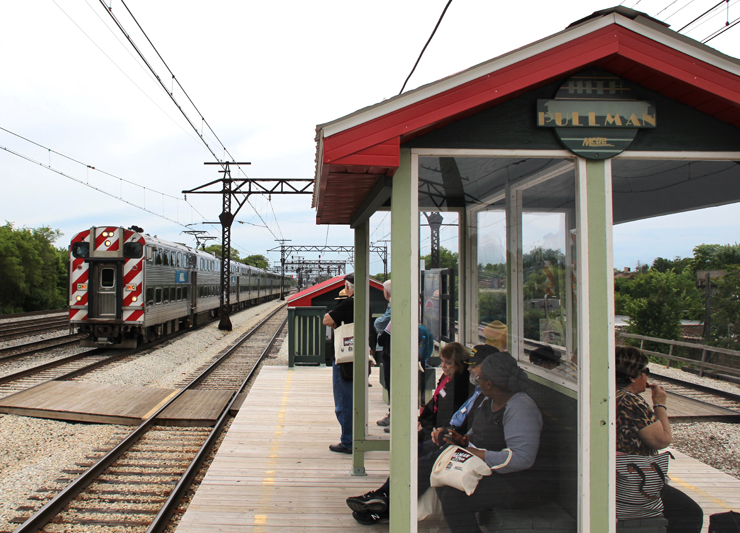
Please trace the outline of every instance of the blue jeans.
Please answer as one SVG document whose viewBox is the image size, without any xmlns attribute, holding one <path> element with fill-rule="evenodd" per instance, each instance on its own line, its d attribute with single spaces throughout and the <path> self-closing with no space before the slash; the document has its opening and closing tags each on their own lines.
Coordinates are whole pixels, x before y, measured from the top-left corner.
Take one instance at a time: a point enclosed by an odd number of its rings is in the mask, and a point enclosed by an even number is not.
<svg viewBox="0 0 740 533">
<path fill-rule="evenodd" d="M 333 389 L 335 409 L 336 416 L 341 428 L 341 434 L 340 443 L 347 448 L 352 448 L 352 421 L 353 399 L 353 383 L 342 379 L 340 366 L 334 362 L 333 367 Z"/>
</svg>

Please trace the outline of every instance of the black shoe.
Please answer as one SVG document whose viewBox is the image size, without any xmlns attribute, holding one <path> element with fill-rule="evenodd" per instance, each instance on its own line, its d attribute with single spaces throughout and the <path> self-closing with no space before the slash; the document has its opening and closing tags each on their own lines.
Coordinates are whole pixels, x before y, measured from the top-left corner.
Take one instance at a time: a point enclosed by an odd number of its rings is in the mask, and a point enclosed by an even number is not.
<svg viewBox="0 0 740 533">
<path fill-rule="evenodd" d="M 363 515 L 370 513 L 383 514 L 388 512 L 388 498 L 384 493 L 377 491 L 372 491 L 360 496 L 347 498 L 346 503 L 353 511 Z M 376 523 L 378 520 L 368 523 Z"/>
<path fill-rule="evenodd" d="M 390 433 L 390 427 L 385 427 L 384 430 L 385 433 Z"/>
<path fill-rule="evenodd" d="M 351 454 L 353 453 L 351 449 L 346 447 L 340 443 L 339 444 L 331 445 L 329 447 L 330 451 L 338 453 Z"/>
<path fill-rule="evenodd" d="M 390 413 L 385 417 L 377 421 L 376 422 L 377 425 L 382 427 L 386 427 L 390 425 Z"/>
<path fill-rule="evenodd" d="M 359 523 L 365 525 L 372 525 L 384 521 L 388 522 L 389 515 L 387 511 L 383 513 L 367 512 L 360 512 L 354 511 L 352 514 L 353 518 Z"/>
</svg>

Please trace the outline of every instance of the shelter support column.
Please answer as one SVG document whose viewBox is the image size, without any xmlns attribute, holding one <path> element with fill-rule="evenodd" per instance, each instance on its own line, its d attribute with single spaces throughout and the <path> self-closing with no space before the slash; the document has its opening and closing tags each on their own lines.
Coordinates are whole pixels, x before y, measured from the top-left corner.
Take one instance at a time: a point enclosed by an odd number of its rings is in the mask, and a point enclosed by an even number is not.
<svg viewBox="0 0 740 533">
<path fill-rule="evenodd" d="M 391 237 L 391 272 L 393 283 L 392 303 L 391 364 L 391 379 L 390 472 L 392 501 L 389 532 L 415 532 L 417 527 L 417 450 L 418 332 L 418 193 L 418 157 L 406 149 L 401 149 L 399 168 L 393 178 L 391 209 L 392 222 Z"/>
<path fill-rule="evenodd" d="M 579 157 L 577 168 L 578 268 L 579 346 L 581 350 L 578 360 L 579 372 L 578 413 L 579 486 L 580 503 L 578 511 L 579 532 L 613 532 L 616 528 L 615 494 L 614 345 L 613 288 L 611 161 L 586 160 Z"/>
<path fill-rule="evenodd" d="M 354 268 L 355 284 L 354 307 L 354 353 L 355 363 L 353 367 L 353 459 L 352 475 L 365 475 L 364 460 L 364 453 L 369 449 L 365 446 L 367 435 L 367 404 L 368 400 L 367 373 L 369 359 L 368 338 L 369 310 L 369 282 L 368 278 L 369 262 L 369 221 L 366 221 L 354 229 L 354 239 L 355 261 Z"/>
</svg>

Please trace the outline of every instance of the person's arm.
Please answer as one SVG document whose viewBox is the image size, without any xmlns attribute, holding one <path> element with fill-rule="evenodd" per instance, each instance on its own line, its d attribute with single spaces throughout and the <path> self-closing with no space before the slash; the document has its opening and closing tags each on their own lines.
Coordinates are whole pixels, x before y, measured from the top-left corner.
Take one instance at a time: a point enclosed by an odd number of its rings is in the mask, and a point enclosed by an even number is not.
<svg viewBox="0 0 740 533">
<path fill-rule="evenodd" d="M 485 450 L 484 459 L 488 465 L 496 472 L 502 474 L 516 472 L 528 469 L 534 464 L 538 452 L 542 427 L 542 417 L 536 405 L 528 396 L 524 395 L 517 398 L 512 398 L 506 406 L 503 419 L 504 435 L 507 447 L 500 451 Z"/>
<path fill-rule="evenodd" d="M 666 447 L 671 443 L 672 437 L 672 433 L 665 405 L 667 397 L 665 390 L 661 387 L 657 385 L 649 385 L 652 392 L 653 410 L 656 417 L 657 421 L 639 430 L 637 434 L 640 439 L 648 446 L 655 449 L 661 449 Z"/>
<path fill-rule="evenodd" d="M 328 326 L 334 329 L 338 326 L 337 325 L 331 316 L 330 313 L 326 313 L 322 320 L 323 325 Z"/>
</svg>

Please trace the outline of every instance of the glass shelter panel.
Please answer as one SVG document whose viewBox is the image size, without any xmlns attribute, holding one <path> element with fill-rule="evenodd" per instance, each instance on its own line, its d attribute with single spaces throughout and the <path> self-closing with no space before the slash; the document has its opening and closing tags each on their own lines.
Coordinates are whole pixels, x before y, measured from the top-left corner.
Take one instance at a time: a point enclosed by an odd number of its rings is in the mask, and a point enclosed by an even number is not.
<svg viewBox="0 0 740 533">
<path fill-rule="evenodd" d="M 563 530 L 574 530 L 578 513 L 577 366 L 576 253 L 576 195 L 575 164 L 572 159 L 471 156 L 419 156 L 419 205 L 421 211 L 465 209 L 465 228 L 458 252 L 464 261 L 459 271 L 464 305 L 460 309 L 460 325 L 465 328 L 466 345 L 488 344 L 511 353 L 530 379 L 523 392 L 536 404 L 542 423 L 537 432 L 538 446 L 533 463 L 523 461 L 521 469 L 511 473 L 511 479 L 524 479 L 522 487 L 530 507 L 528 519 L 544 519 L 548 509 L 558 508 Z M 522 443 L 513 440 L 505 444 L 516 448 L 512 456 L 521 459 Z M 544 355 L 530 359 L 533 352 Z M 548 503 L 543 508 L 532 502 Z M 484 420 L 476 414 L 472 421 Z"/>
</svg>

